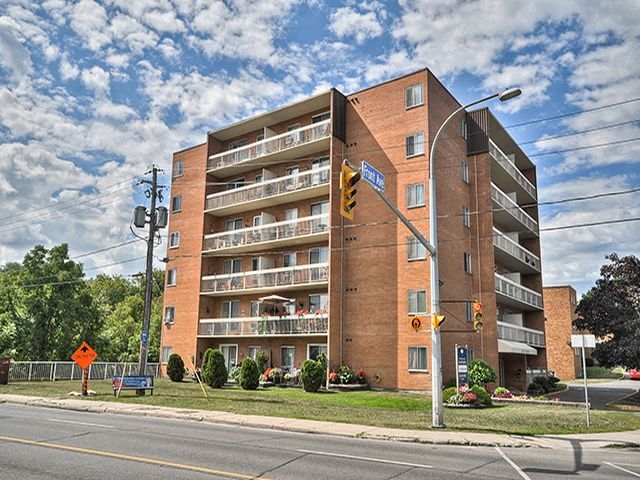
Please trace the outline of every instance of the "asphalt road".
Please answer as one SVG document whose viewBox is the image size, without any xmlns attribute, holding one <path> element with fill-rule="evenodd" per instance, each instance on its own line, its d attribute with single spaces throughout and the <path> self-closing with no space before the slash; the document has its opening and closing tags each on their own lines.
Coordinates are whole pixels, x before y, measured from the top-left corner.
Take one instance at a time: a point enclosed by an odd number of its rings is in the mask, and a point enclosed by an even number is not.
<svg viewBox="0 0 640 480">
<path fill-rule="evenodd" d="M 445 446 L 344 438 L 173 420 L 78 412 L 0 404 L 0 479 L 12 480 L 51 479 L 186 479 L 329 479 L 406 480 L 451 478 L 474 479 L 564 479 L 568 476 L 593 479 L 640 479 L 640 452 L 626 449 L 583 450 L 568 442 L 565 450 Z"/>
<path fill-rule="evenodd" d="M 589 401 L 593 409 L 605 409 L 607 403 L 617 400 L 631 394 L 640 389 L 640 381 L 634 380 L 620 380 L 616 381 L 597 383 L 588 383 L 588 391 Z M 584 402 L 584 388 L 583 383 L 573 383 L 569 385 L 569 390 L 555 395 L 564 401 Z"/>
</svg>

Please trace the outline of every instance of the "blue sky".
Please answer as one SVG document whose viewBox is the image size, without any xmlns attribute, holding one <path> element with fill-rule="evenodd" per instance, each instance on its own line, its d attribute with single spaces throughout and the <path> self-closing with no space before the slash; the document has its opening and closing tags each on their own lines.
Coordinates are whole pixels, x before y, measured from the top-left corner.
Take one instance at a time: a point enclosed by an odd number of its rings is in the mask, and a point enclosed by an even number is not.
<svg viewBox="0 0 640 480">
<path fill-rule="evenodd" d="M 491 107 L 505 126 L 640 97 L 640 11 L 636 0 L 602 2 L 566 1 L 450 0 L 345 2 L 281 0 L 265 2 L 238 1 L 170 0 L 42 1 L 4 0 L 0 6 L 0 197 L 4 211 L 0 216 L 0 263 L 20 259 L 33 244 L 69 242 L 73 256 L 128 240 L 131 209 L 142 196 L 131 180 L 155 162 L 168 170 L 172 151 L 204 140 L 205 131 L 333 86 L 346 93 L 428 66 L 461 102 L 518 84 L 525 92 L 518 100 Z M 532 158 L 538 166 L 540 200 L 545 201 L 639 187 L 639 142 L 632 142 Z M 593 282 L 606 253 L 638 254 L 639 221 L 624 224 L 542 233 L 544 280 L 546 284 L 572 284 L 584 292 Z M 630 194 L 541 208 L 541 228 L 640 216 L 640 194 Z M 520 142 L 639 120 L 640 101 L 508 130 Z M 640 123 L 634 122 L 559 139 L 526 144 L 525 151 L 532 155 L 640 137 Z M 102 268 L 97 267 L 143 256 L 143 244 L 109 250 L 81 259 L 92 272 L 129 273 L 142 269 L 141 260 Z"/>
</svg>

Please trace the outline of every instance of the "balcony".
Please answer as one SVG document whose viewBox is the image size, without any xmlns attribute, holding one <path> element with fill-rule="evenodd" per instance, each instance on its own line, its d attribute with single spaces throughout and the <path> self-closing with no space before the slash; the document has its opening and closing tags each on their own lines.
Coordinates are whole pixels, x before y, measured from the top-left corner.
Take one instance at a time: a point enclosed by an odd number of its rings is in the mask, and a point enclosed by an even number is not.
<svg viewBox="0 0 640 480">
<path fill-rule="evenodd" d="M 501 303 L 521 309 L 530 311 L 543 310 L 543 302 L 541 294 L 503 276 L 495 273 L 495 285 L 497 302 Z"/>
<path fill-rule="evenodd" d="M 215 216 L 224 216 L 286 203 L 313 198 L 329 193 L 330 183 L 330 167 L 326 166 L 318 169 L 314 169 L 265 181 L 260 183 L 245 186 L 208 195 L 205 204 L 205 212 Z"/>
<path fill-rule="evenodd" d="M 318 241 L 329 240 L 329 215 L 317 215 L 267 224 L 257 227 L 253 227 L 221 232 L 205 236 L 203 250 L 203 254 L 213 254 L 217 252 L 230 253 L 256 251 L 274 246 L 289 246 Z"/>
<path fill-rule="evenodd" d="M 529 203 L 536 202 L 537 196 L 536 187 L 531 183 L 511 160 L 497 147 L 493 141 L 489 140 L 489 151 L 492 161 L 492 180 L 502 186 L 507 190 L 515 192 L 520 203 Z"/>
<path fill-rule="evenodd" d="M 530 274 L 540 273 L 540 258 L 498 230 L 494 228 L 493 233 L 494 254 L 496 261 L 515 271 Z"/>
<path fill-rule="evenodd" d="M 545 339 L 544 332 L 504 322 L 498 321 L 497 323 L 498 339 L 499 339 L 524 343 L 531 346 L 545 348 Z"/>
<path fill-rule="evenodd" d="M 201 319 L 199 324 L 198 337 L 260 337 L 297 336 L 326 336 L 328 329 L 328 314 L 306 314 L 301 316 L 295 315 L 230 318 L 226 319 Z"/>
<path fill-rule="evenodd" d="M 491 193 L 494 223 L 504 227 L 508 231 L 520 232 L 521 236 L 527 238 L 538 236 L 538 223 L 529 215 L 516 203 L 493 183 L 491 185 Z"/>
<path fill-rule="evenodd" d="M 248 294 L 280 289 L 297 290 L 328 285 L 329 269 L 328 263 L 322 263 L 255 271 L 251 271 L 229 274 L 206 276 L 202 277 L 201 288 L 201 294 L 210 296 L 234 294 Z"/>
<path fill-rule="evenodd" d="M 321 151 L 329 149 L 330 127 L 330 120 L 325 120 L 277 135 L 265 139 L 245 146 L 210 156 L 207 163 L 207 172 L 212 173 L 218 177 L 226 177 L 256 168 L 257 165 L 263 166 L 280 162 L 286 158 L 305 157 Z"/>
</svg>

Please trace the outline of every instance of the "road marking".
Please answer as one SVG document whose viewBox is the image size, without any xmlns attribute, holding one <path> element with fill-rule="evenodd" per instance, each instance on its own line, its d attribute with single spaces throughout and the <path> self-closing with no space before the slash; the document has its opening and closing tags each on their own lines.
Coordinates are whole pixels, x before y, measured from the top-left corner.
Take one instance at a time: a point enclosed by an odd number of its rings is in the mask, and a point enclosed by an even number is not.
<svg viewBox="0 0 640 480">
<path fill-rule="evenodd" d="M 636 477 L 640 478 L 640 474 L 632 471 L 613 464 L 609 462 L 603 462 L 603 464 L 604 464 L 617 469 L 624 472 Z"/>
<path fill-rule="evenodd" d="M 411 463 L 389 460 L 367 457 L 327 452 L 315 451 L 299 449 L 296 451 L 303 453 L 343 458 L 359 460 L 373 462 L 397 465 L 404 466 L 408 466 L 418 468 L 422 468 L 429 469 L 434 467 L 428 465 Z"/>
<path fill-rule="evenodd" d="M 495 448 L 498 452 L 516 471 L 523 479 L 527 480 L 531 480 L 531 479 L 526 473 L 522 471 L 520 467 L 507 456 L 500 448 L 496 446 Z"/>
<path fill-rule="evenodd" d="M 89 423 L 77 421 L 59 419 L 55 419 L 49 418 L 48 421 L 66 423 L 79 425 L 84 426 L 88 426 L 113 429 L 117 428 L 115 426 L 99 424 Z"/>
<path fill-rule="evenodd" d="M 198 466 L 183 464 L 156 459 L 115 453 L 111 452 L 88 449 L 58 444 L 43 442 L 11 437 L 0 436 L 0 441 L 4 441 L 9 442 L 33 446 L 37 446 L 93 455 L 104 457 L 131 461 L 168 467 L 197 472 L 242 479 L 254 479 L 256 475 L 250 475 L 213 469 Z"/>
</svg>

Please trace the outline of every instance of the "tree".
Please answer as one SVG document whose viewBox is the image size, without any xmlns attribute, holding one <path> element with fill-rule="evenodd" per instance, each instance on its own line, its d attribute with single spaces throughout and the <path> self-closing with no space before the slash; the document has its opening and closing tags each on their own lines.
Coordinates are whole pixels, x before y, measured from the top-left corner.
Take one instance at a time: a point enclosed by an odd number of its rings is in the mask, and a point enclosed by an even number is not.
<svg viewBox="0 0 640 480">
<path fill-rule="evenodd" d="M 172 382 L 182 382 L 184 375 L 184 363 L 182 359 L 179 355 L 174 353 L 170 355 L 168 360 L 167 367 L 167 373 Z"/>
<path fill-rule="evenodd" d="M 603 340 L 597 344 L 592 356 L 604 367 L 622 366 L 628 368 L 640 368 L 640 259 L 632 255 L 620 258 L 614 253 L 605 257 L 609 262 L 601 267 L 599 280 L 581 299 L 576 309 L 578 318 L 574 322 L 575 327 L 581 330 L 585 329 Z"/>
<path fill-rule="evenodd" d="M 202 364 L 202 376 L 205 382 L 212 388 L 221 388 L 228 378 L 228 374 L 223 354 L 220 350 L 210 348 L 205 351 Z"/>
</svg>

